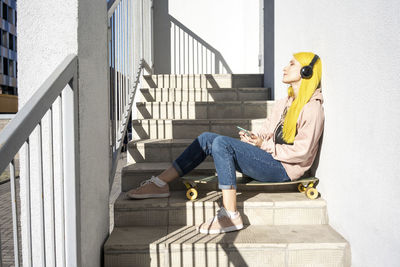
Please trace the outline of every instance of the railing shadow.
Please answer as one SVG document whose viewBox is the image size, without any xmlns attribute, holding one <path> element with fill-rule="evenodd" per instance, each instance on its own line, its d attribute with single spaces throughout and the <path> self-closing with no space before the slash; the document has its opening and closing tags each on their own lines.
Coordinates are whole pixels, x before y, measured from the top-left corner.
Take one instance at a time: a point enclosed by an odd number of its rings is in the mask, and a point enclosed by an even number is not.
<svg viewBox="0 0 400 267">
<path fill-rule="evenodd" d="M 180 102 L 184 101 L 189 102 L 214 102 L 237 101 L 266 101 L 270 100 L 270 89 L 268 88 L 253 89 L 252 94 L 254 95 L 250 98 L 246 98 L 240 97 L 244 94 L 249 92 L 249 89 L 233 88 L 225 88 L 224 90 L 220 90 L 215 88 L 210 88 L 205 91 L 194 89 L 189 89 L 184 92 L 182 91 L 178 92 L 173 88 L 166 88 L 162 90 L 158 90 L 153 88 L 141 88 L 141 98 L 140 102 Z"/>
<path fill-rule="evenodd" d="M 220 52 L 172 16 L 169 14 L 169 18 L 171 25 L 171 36 L 172 48 L 171 62 L 172 66 L 171 71 L 176 74 L 196 74 L 213 73 L 217 74 L 224 73 L 232 74 L 232 71 L 224 58 Z"/>
<path fill-rule="evenodd" d="M 254 253 L 248 254 L 241 251 L 241 245 L 237 246 L 236 244 L 248 243 L 254 231 L 245 229 L 252 224 L 248 216 L 244 203 L 252 198 L 257 198 L 260 191 L 255 191 L 248 191 L 244 194 L 238 191 L 238 209 L 242 216 L 245 227 L 240 231 L 231 232 L 223 234 L 219 234 L 207 235 L 198 233 L 196 226 L 208 220 L 215 214 L 217 209 L 222 206 L 222 197 L 220 192 L 200 193 L 198 200 L 185 204 L 186 212 L 182 211 L 178 216 L 176 212 L 172 212 L 169 216 L 173 214 L 178 217 L 183 217 L 177 220 L 182 224 L 186 223 L 188 225 L 169 225 L 166 236 L 162 236 L 157 240 L 151 242 L 150 247 L 156 248 L 157 255 L 153 255 L 150 260 L 155 261 L 153 266 L 237 266 L 248 266 L 253 260 Z M 293 191 L 288 189 L 281 191 Z M 260 263 L 259 267 L 264 263 Z"/>
<path fill-rule="evenodd" d="M 250 129 L 250 125 L 252 124 L 252 119 L 237 119 L 236 121 L 218 122 L 218 118 L 214 121 L 207 119 L 197 119 L 195 124 L 189 119 L 171 120 L 173 119 L 155 119 L 151 120 L 145 119 L 136 119 L 132 121 L 132 136 L 133 140 L 146 139 L 189 139 L 196 138 L 199 132 L 213 132 L 222 135 L 237 137 L 237 128 L 234 126 L 237 125 L 246 129 Z"/>
<path fill-rule="evenodd" d="M 135 254 L 137 253 L 141 260 L 141 266 L 178 266 L 182 267 L 191 266 L 251 266 L 250 264 L 253 260 L 254 253 L 249 254 L 241 250 L 243 244 L 250 244 L 251 238 L 255 234 L 252 230 L 247 228 L 254 224 L 259 224 L 252 221 L 253 220 L 259 221 L 261 218 L 256 218 L 254 212 L 247 214 L 249 212 L 244 203 L 253 198 L 257 198 L 260 190 L 242 192 L 238 189 L 238 209 L 241 214 L 245 228 L 239 231 L 220 234 L 207 235 L 199 233 L 195 227 L 209 219 L 215 215 L 217 210 L 222 206 L 222 196 L 221 192 L 210 192 L 206 189 L 199 192 L 198 200 L 188 202 L 183 191 L 175 191 L 174 200 L 169 199 L 167 206 L 162 209 L 168 209 L 168 214 L 166 218 L 168 225 L 158 226 L 151 226 L 158 229 L 151 234 L 138 233 L 137 239 L 141 240 L 142 236 L 146 236 L 146 243 L 149 247 L 136 250 Z M 135 202 L 145 202 L 148 200 L 135 200 Z M 179 205 L 176 204 L 178 199 Z M 248 218 L 252 215 L 252 219 Z"/>
<path fill-rule="evenodd" d="M 222 103 L 214 102 L 160 102 L 148 103 L 140 102 L 136 104 L 138 115 L 138 119 L 218 119 L 243 119 L 248 118 L 261 119 L 267 117 L 267 108 L 268 102 L 238 103 L 235 101 L 227 102 Z"/>
<path fill-rule="evenodd" d="M 181 212 L 179 222 L 186 225 L 168 225 L 167 235 L 151 243 L 150 247 L 156 248 L 157 257 L 151 260 L 155 260 L 155 266 L 161 266 L 165 265 L 172 266 L 229 266 L 229 262 L 235 266 L 247 266 L 245 259 L 241 257 L 237 250 L 232 245 L 236 239 L 239 232 L 233 232 L 222 234 L 207 235 L 198 233 L 196 226 L 206 221 L 216 214 L 218 208 L 222 207 L 222 194 L 219 192 L 206 193 L 200 192 L 198 200 L 186 203 L 187 211 L 191 210 L 191 214 L 186 214 L 186 212 Z M 246 229 L 249 220 L 243 210 L 243 202 L 252 197 L 256 196 L 258 193 L 254 192 L 240 198 L 239 207 Z M 230 260 L 230 253 L 235 253 L 235 261 Z"/>
<path fill-rule="evenodd" d="M 143 59 L 142 62 L 143 67 L 145 71 L 149 74 L 152 74 L 153 72 L 152 68 L 150 66 L 147 62 L 147 61 Z"/>
</svg>

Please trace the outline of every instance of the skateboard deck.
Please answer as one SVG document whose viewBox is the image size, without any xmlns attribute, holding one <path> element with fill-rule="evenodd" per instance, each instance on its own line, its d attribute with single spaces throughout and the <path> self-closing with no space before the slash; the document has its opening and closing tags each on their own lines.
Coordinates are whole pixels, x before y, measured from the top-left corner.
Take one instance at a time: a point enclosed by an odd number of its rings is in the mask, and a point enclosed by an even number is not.
<svg viewBox="0 0 400 267">
<path fill-rule="evenodd" d="M 308 177 L 299 179 L 294 181 L 282 182 L 261 182 L 253 179 L 249 177 L 244 177 L 237 180 L 237 184 L 248 186 L 276 186 L 283 185 L 298 184 L 297 188 L 301 193 L 305 193 L 309 199 L 316 199 L 319 194 L 316 188 L 320 180 L 316 177 Z M 197 184 L 216 183 L 218 182 L 218 176 L 213 175 L 211 176 L 186 176 L 182 177 L 182 180 L 187 189 L 186 195 L 189 200 L 194 200 L 198 197 Z"/>
</svg>

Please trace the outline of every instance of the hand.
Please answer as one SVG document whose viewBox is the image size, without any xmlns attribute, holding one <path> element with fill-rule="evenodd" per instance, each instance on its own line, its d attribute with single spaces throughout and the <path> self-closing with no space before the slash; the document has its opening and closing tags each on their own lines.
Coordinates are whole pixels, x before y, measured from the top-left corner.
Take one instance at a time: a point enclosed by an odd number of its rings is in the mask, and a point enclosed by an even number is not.
<svg viewBox="0 0 400 267">
<path fill-rule="evenodd" d="M 239 134 L 241 141 L 248 143 L 249 143 L 249 139 L 250 139 L 248 135 L 243 131 L 241 131 L 243 130 L 239 131 Z"/>
<path fill-rule="evenodd" d="M 250 144 L 255 145 L 253 146 L 261 147 L 263 140 L 261 137 L 259 137 L 256 135 L 252 133 L 251 132 L 251 136 L 249 142 L 250 140 Z"/>
<path fill-rule="evenodd" d="M 259 137 L 250 131 L 250 136 L 247 135 L 244 131 L 240 131 L 239 133 L 241 140 L 242 141 L 251 144 L 255 146 L 260 147 L 263 141 L 263 139 Z"/>
</svg>

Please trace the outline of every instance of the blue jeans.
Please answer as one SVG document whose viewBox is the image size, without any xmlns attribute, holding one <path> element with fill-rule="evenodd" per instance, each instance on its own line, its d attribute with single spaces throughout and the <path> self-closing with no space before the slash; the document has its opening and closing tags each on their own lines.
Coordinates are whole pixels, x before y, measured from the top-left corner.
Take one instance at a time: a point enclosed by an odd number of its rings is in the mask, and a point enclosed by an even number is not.
<svg viewBox="0 0 400 267">
<path fill-rule="evenodd" d="M 291 181 L 280 161 L 275 160 L 269 153 L 257 147 L 234 138 L 209 132 L 204 132 L 196 138 L 172 164 L 181 177 L 188 173 L 205 160 L 208 155 L 212 156 L 218 175 L 219 189 L 236 189 L 236 170 L 256 180 L 263 182 L 280 182 Z"/>
</svg>

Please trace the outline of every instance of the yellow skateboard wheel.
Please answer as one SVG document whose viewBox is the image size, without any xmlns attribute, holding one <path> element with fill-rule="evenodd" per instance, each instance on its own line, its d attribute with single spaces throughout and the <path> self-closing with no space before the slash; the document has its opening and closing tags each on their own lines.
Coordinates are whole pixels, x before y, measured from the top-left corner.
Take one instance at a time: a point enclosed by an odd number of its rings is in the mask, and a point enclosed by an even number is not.
<svg viewBox="0 0 400 267">
<path fill-rule="evenodd" d="M 302 183 L 298 184 L 298 191 L 302 193 L 303 193 L 307 190 L 306 189 Z"/>
<path fill-rule="evenodd" d="M 195 188 L 191 188 L 187 190 L 186 195 L 189 200 L 195 200 L 197 198 L 198 194 L 197 190 Z"/>
<path fill-rule="evenodd" d="M 317 190 L 318 189 L 316 189 L 312 187 L 308 188 L 306 190 L 306 196 L 310 199 L 315 199 L 317 198 L 319 194 Z"/>
</svg>

